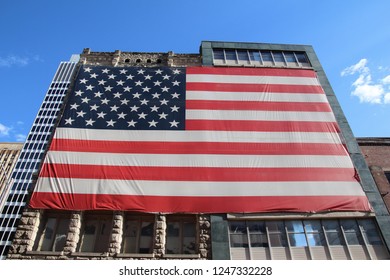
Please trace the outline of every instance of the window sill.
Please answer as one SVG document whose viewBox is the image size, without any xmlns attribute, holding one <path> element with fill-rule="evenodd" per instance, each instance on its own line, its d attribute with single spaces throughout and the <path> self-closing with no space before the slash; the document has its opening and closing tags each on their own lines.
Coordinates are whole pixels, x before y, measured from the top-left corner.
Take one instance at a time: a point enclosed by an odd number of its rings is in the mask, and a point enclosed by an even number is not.
<svg viewBox="0 0 390 280">
<path fill-rule="evenodd" d="M 108 252 L 99 253 L 93 252 L 73 252 L 72 251 L 71 256 L 82 257 L 108 257 Z"/>
<path fill-rule="evenodd" d="M 61 256 L 63 255 L 63 251 L 28 251 L 27 250 L 26 255 L 30 255 L 45 256 Z"/>
<path fill-rule="evenodd" d="M 140 253 L 120 253 L 116 255 L 117 257 L 124 258 L 153 258 L 154 256 L 154 254 L 152 253 L 148 253 L 144 254 Z"/>
<path fill-rule="evenodd" d="M 166 254 L 162 256 L 165 259 L 200 259 L 200 254 Z"/>
</svg>

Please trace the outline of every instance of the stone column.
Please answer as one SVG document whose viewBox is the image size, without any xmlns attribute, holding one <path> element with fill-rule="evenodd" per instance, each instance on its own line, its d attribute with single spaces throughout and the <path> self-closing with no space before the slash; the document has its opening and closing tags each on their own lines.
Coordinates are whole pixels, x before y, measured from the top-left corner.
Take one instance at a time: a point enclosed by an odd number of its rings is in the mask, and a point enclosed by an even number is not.
<svg viewBox="0 0 390 280">
<path fill-rule="evenodd" d="M 200 257 L 203 259 L 208 259 L 212 256 L 210 256 L 211 250 L 211 243 L 210 234 L 211 236 L 210 227 L 211 229 L 210 216 L 208 215 L 199 215 L 199 220 L 198 218 L 199 224 L 199 247 Z"/>
<path fill-rule="evenodd" d="M 165 253 L 166 233 L 166 216 L 161 214 L 157 214 L 156 217 L 156 223 L 155 232 L 154 245 L 153 252 L 155 257 L 158 258 L 162 257 Z"/>
<path fill-rule="evenodd" d="M 78 241 L 79 243 L 80 236 L 82 213 L 81 211 L 74 211 L 76 212 L 72 212 L 69 225 L 69 231 L 67 235 L 67 239 L 63 250 L 65 254 L 66 253 L 71 253 L 76 252 Z"/>
<path fill-rule="evenodd" d="M 113 222 L 111 238 L 109 246 L 109 254 L 116 254 L 120 253 L 122 241 L 123 231 L 123 229 L 124 213 L 122 211 L 118 211 L 113 213 Z"/>
</svg>

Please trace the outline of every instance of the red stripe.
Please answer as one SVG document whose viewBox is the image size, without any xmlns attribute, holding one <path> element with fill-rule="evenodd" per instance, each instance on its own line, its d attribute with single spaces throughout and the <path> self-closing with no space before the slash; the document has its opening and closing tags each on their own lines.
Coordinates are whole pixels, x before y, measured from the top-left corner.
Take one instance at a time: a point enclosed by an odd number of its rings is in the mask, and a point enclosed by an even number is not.
<svg viewBox="0 0 390 280">
<path fill-rule="evenodd" d="M 269 111 L 290 111 L 313 112 L 332 112 L 331 108 L 328 103 L 324 103 L 316 102 L 318 103 L 300 102 L 269 102 L 257 101 L 259 102 L 251 101 L 227 101 L 205 100 L 186 100 L 186 110 L 191 109 L 221 110 L 246 110 Z"/>
<path fill-rule="evenodd" d="M 347 155 L 345 148 L 340 144 L 312 143 L 242 143 L 188 142 L 157 142 L 110 141 L 53 139 L 50 149 L 52 151 L 94 152 L 109 153 L 166 154 L 226 154 L 235 155 L 239 154 L 246 155 Z"/>
<path fill-rule="evenodd" d="M 297 85 L 275 84 L 245 84 L 223 83 L 214 83 L 186 82 L 186 91 L 211 91 L 234 92 L 262 92 L 285 93 L 299 93 L 320 94 L 324 94 L 323 90 L 321 86 L 311 85 Z"/>
<path fill-rule="evenodd" d="M 41 170 L 40 177 L 63 178 L 95 179 L 116 180 L 145 180 L 168 181 L 193 181 L 216 182 L 263 182 L 314 181 L 356 181 L 354 168 L 224 168 L 202 167 L 156 167 L 134 166 L 118 166 L 96 165 L 58 164 L 44 164 Z"/>
<path fill-rule="evenodd" d="M 171 196 L 167 197 L 155 196 L 142 196 L 108 195 L 74 194 L 40 193 L 34 192 L 30 204 L 30 208 L 43 209 L 89 210 L 110 210 L 135 211 L 153 213 L 159 212 L 168 213 L 226 213 L 226 206 L 229 205 L 229 212 L 243 213 L 264 212 L 319 212 L 331 210 L 334 211 L 371 211 L 366 197 L 362 196 L 285 196 L 277 197 L 273 196 L 259 197 L 181 197 Z"/>
<path fill-rule="evenodd" d="M 186 74 L 194 74 L 229 75 L 234 75 L 257 76 L 275 76 L 298 77 L 305 77 L 316 78 L 316 74 L 313 70 L 299 69 L 293 69 L 271 68 L 241 68 L 231 67 L 233 68 L 225 67 L 190 67 L 186 69 Z"/>
<path fill-rule="evenodd" d="M 186 130 L 196 130 L 235 131 L 246 131 L 269 132 L 313 132 L 334 133 L 338 133 L 340 130 L 338 124 L 333 122 L 321 122 L 299 121 L 252 121 L 230 120 L 186 120 Z"/>
</svg>

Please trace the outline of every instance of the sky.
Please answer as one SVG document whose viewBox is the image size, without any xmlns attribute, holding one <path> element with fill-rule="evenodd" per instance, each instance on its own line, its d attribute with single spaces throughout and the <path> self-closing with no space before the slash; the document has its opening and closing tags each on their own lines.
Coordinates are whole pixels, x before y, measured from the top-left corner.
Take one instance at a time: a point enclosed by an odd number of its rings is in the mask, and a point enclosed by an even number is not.
<svg viewBox="0 0 390 280">
<path fill-rule="evenodd" d="M 0 142 L 20 142 L 25 140 L 60 61 L 69 61 L 72 54 L 80 54 L 85 47 L 95 51 L 111 52 L 118 50 L 134 52 L 153 52 L 198 53 L 201 41 L 219 41 L 297 44 L 312 45 L 321 63 L 351 127 L 355 137 L 390 137 L 390 0 L 357 1 L 349 0 L 342 1 L 338 0 L 317 1 L 311 0 L 281 0 L 277 1 L 251 0 L 140 0 L 112 0 L 108 1 L 90 0 L 71 0 L 63 1 L 41 0 L 30 1 L 14 0 L 0 0 Z"/>
</svg>

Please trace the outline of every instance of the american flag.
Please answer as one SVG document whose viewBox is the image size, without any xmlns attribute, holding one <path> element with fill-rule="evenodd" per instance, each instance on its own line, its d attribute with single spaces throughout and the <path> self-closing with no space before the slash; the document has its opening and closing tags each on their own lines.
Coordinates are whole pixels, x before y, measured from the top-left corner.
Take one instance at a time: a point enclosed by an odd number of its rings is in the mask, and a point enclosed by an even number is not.
<svg viewBox="0 0 390 280">
<path fill-rule="evenodd" d="M 80 210 L 103 209 L 174 213 L 268 212 L 276 211 L 317 212 L 335 210 L 370 211 L 369 203 L 361 187 L 351 160 L 340 138 L 340 131 L 330 106 L 313 70 L 303 69 L 201 67 L 177 68 L 105 67 L 85 65 L 81 68 L 48 152 L 42 166 L 30 204 L 33 208 Z"/>
</svg>

